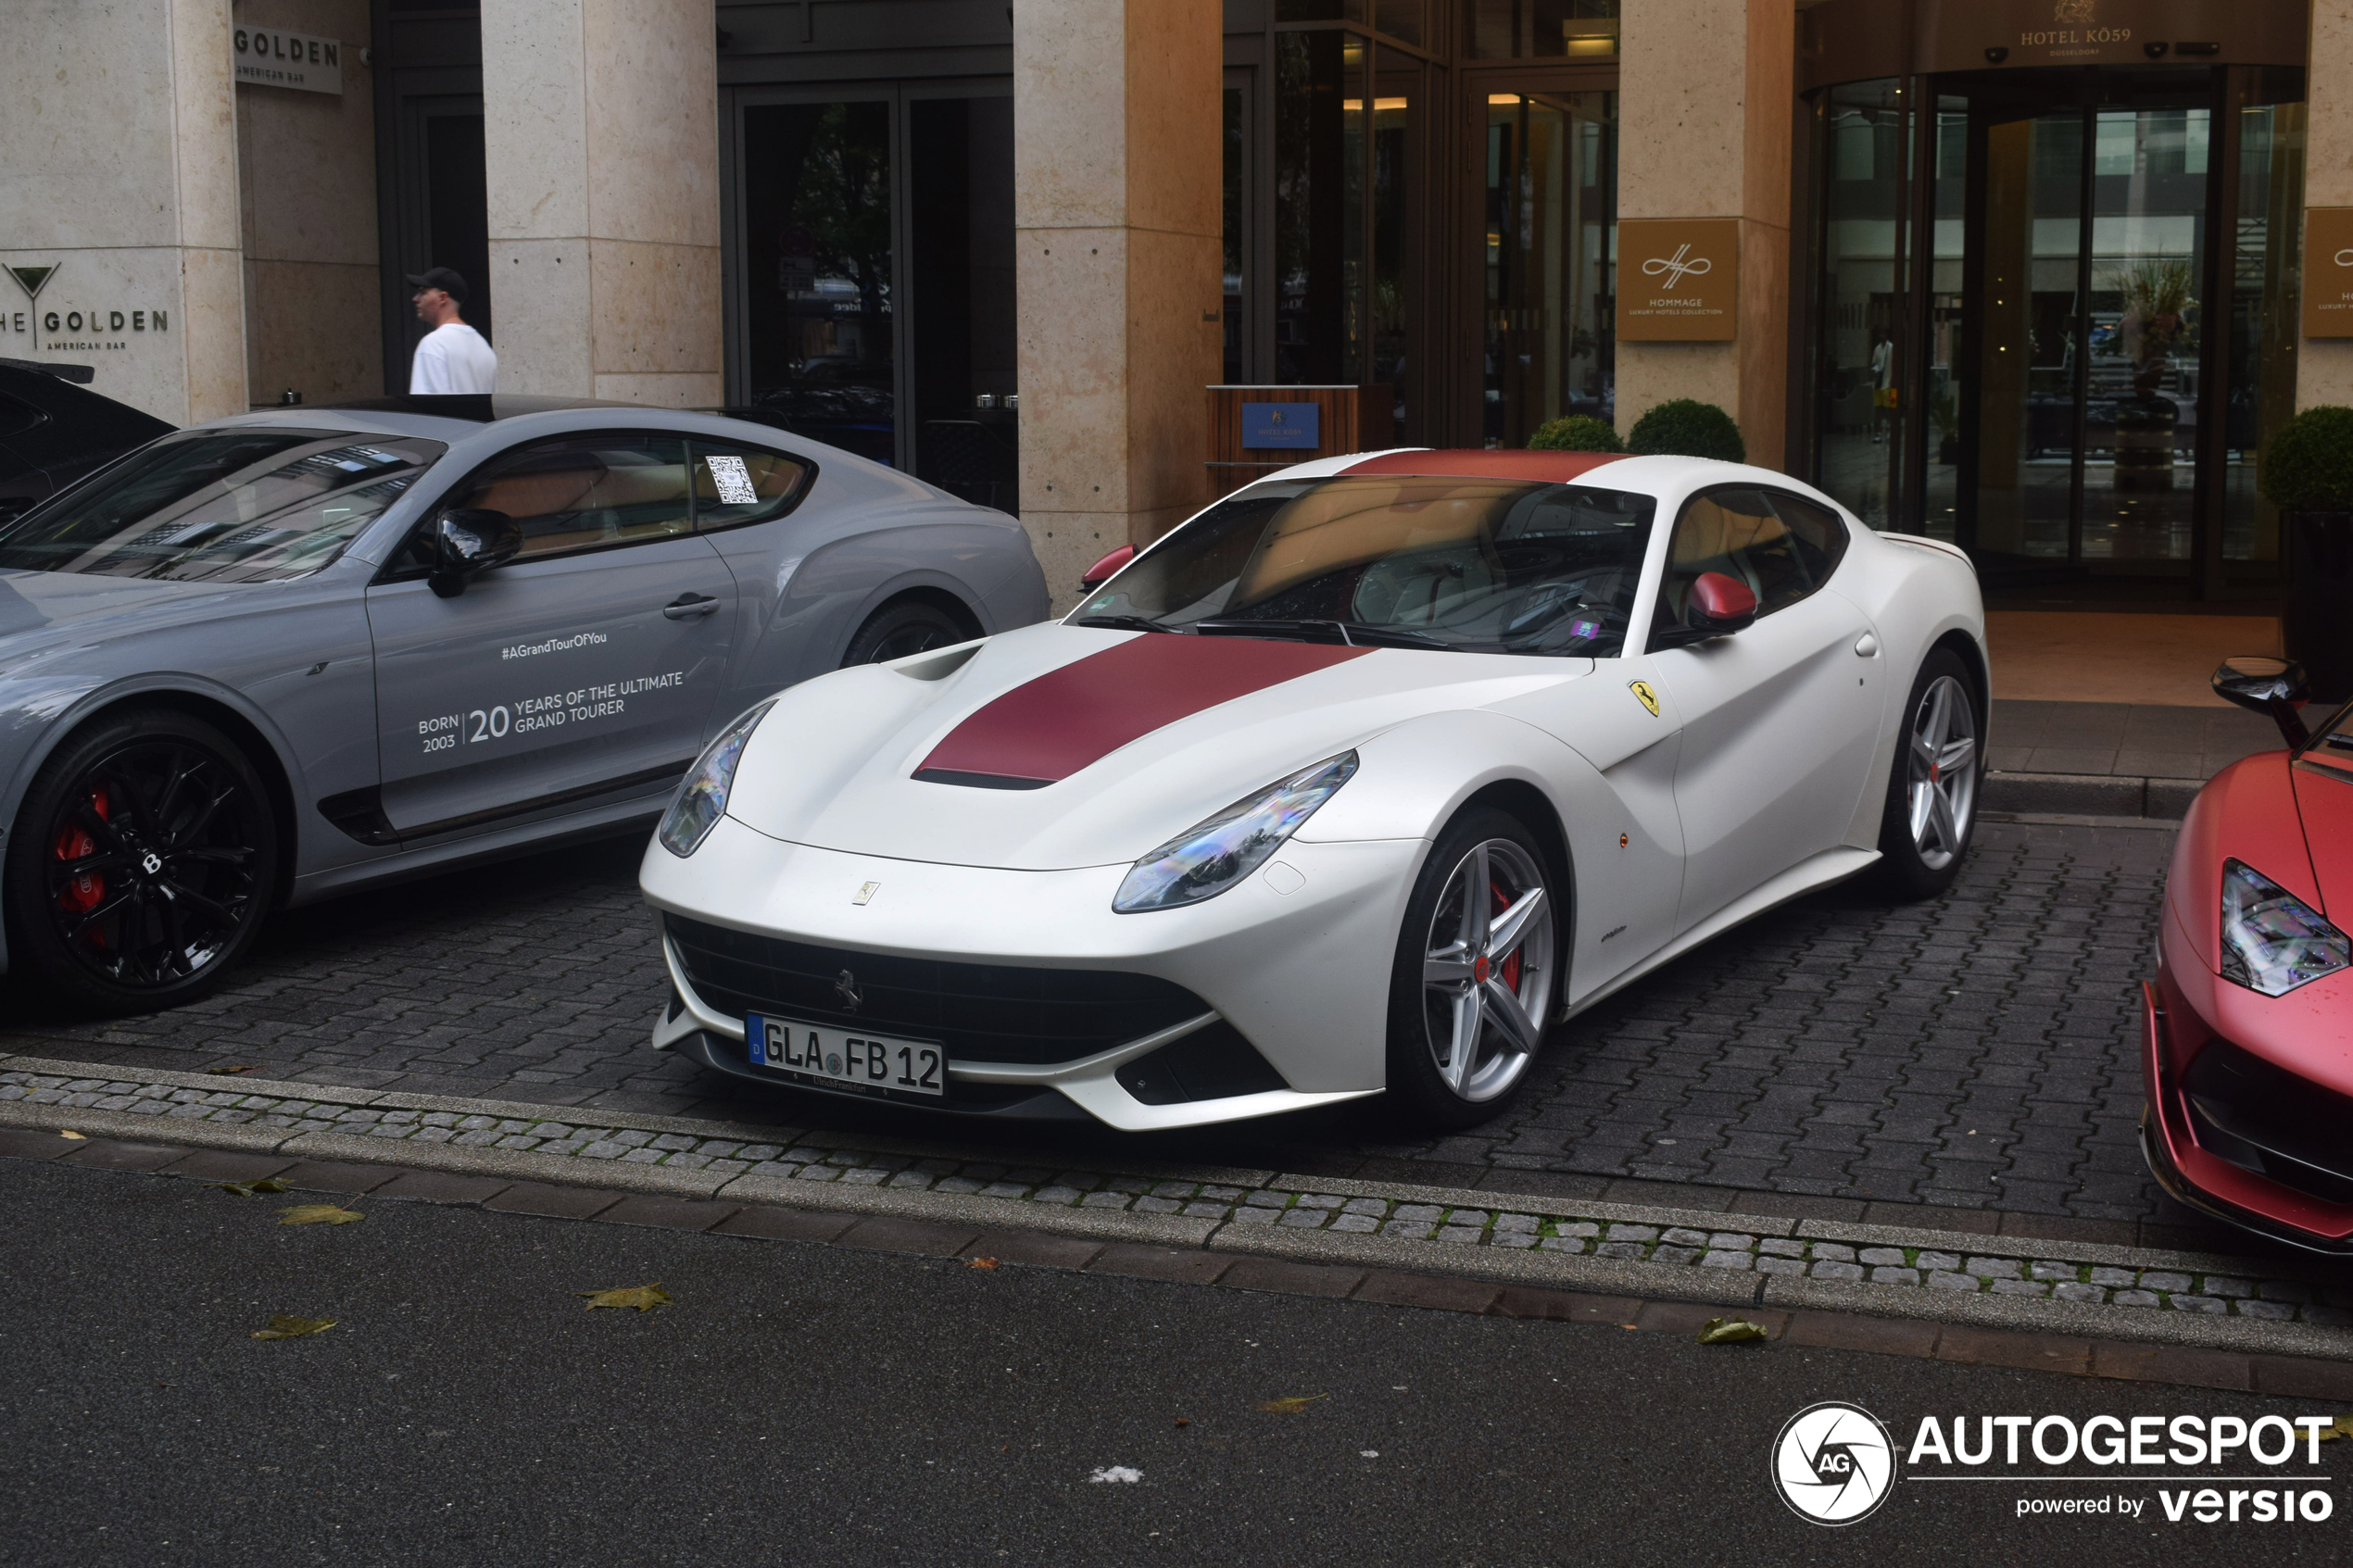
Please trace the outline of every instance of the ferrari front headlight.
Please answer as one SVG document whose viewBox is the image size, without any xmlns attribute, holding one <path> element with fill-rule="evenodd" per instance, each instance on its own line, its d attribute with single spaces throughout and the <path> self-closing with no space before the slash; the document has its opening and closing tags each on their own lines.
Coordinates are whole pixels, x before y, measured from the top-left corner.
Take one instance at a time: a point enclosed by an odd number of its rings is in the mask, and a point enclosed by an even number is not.
<svg viewBox="0 0 2353 1568">
<path fill-rule="evenodd" d="M 2235 859 L 2224 860 L 2221 900 L 2221 972 L 2225 979 L 2267 996 L 2277 997 L 2353 964 L 2353 947 L 2345 934 L 2291 893 Z"/>
<path fill-rule="evenodd" d="M 736 767 L 743 750 L 756 727 L 774 704 L 773 697 L 743 714 L 713 741 L 686 773 L 655 835 L 663 847 L 682 859 L 692 855 L 725 810 Z"/>
<path fill-rule="evenodd" d="M 1240 882 L 1276 851 L 1358 768 L 1357 755 L 1353 751 L 1298 772 L 1242 799 L 1147 854 L 1131 868 L 1114 899 L 1115 912 L 1141 912 L 1195 903 L 1216 896 Z"/>
</svg>

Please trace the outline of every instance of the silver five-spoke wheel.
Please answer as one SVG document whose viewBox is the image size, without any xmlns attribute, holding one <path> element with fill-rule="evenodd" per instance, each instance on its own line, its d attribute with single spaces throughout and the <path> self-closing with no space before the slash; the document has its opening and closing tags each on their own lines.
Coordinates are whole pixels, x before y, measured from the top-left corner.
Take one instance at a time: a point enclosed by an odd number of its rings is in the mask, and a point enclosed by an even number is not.
<svg viewBox="0 0 2353 1568">
<path fill-rule="evenodd" d="M 1447 1088 L 1466 1102 L 1488 1101 L 1507 1093 L 1525 1073 L 1538 1047 L 1552 997 L 1555 947 L 1552 901 L 1542 869 L 1522 846 L 1504 837 L 1474 843 L 1454 866 L 1434 909 L 1423 949 L 1423 1022 L 1431 1060 Z"/>
<path fill-rule="evenodd" d="M 1922 866 L 1938 872 L 1951 864 L 1966 845 L 1973 811 L 1978 775 L 1974 707 L 1962 683 L 1948 674 L 1932 680 L 1920 696 L 1909 724 L 1906 795 L 1909 831 Z"/>
</svg>

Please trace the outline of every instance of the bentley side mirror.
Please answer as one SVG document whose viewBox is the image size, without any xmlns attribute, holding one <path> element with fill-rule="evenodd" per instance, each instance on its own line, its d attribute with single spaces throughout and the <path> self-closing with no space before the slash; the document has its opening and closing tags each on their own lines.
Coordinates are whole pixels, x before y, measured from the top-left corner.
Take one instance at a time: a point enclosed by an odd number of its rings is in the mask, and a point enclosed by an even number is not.
<svg viewBox="0 0 2353 1568">
<path fill-rule="evenodd" d="M 2304 746 L 2311 737 L 2298 709 L 2309 696 L 2306 672 L 2299 663 L 2270 657 L 2242 656 L 2225 659 L 2211 676 L 2211 688 L 2227 701 L 2271 718 L 2292 750 Z"/>
<path fill-rule="evenodd" d="M 1122 546 L 1104 556 L 1082 574 L 1080 585 L 1082 592 L 1090 592 L 1126 567 L 1134 557 L 1136 549 L 1132 544 Z"/>
<path fill-rule="evenodd" d="M 435 529 L 435 565 L 427 582 L 436 596 L 447 598 L 459 595 L 470 578 L 515 558 L 524 542 L 522 529 L 510 515 L 497 510 L 462 508 L 443 513 Z"/>
</svg>

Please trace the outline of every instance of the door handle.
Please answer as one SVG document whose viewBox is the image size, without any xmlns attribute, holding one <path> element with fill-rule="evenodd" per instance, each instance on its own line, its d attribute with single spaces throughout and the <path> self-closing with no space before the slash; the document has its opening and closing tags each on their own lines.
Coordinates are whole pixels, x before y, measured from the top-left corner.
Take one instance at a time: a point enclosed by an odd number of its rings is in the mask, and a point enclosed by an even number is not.
<svg viewBox="0 0 2353 1568">
<path fill-rule="evenodd" d="M 1857 657 L 1869 658 L 1876 656 L 1879 651 L 1880 644 L 1873 633 L 1867 632 L 1856 639 L 1853 646 L 1853 651 Z"/>
<path fill-rule="evenodd" d="M 662 613 L 667 620 L 681 621 L 706 616 L 717 610 L 722 605 L 717 597 L 687 592 L 662 608 Z"/>
</svg>

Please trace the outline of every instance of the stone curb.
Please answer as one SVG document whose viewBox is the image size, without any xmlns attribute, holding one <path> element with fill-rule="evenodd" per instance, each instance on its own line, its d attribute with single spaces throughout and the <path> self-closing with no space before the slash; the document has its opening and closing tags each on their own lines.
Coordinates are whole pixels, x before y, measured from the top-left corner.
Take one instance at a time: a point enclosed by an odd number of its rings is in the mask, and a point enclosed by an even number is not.
<svg viewBox="0 0 2353 1568">
<path fill-rule="evenodd" d="M 2304 1277 L 2333 1277 L 2323 1259 L 2289 1259 L 2279 1262 L 2218 1254 L 2125 1248 L 2110 1245 L 1806 1220 L 1798 1223 L 1791 1235 L 1799 1238 L 1908 1247 L 1969 1253 L 2032 1254 L 2035 1259 L 2123 1267 L 2232 1273 L 2256 1269 L 2273 1278 L 2288 1273 Z"/>
<path fill-rule="evenodd" d="M 1487 1210 L 1503 1210 L 1550 1216 L 1585 1218 L 1715 1231 L 1733 1230 L 1762 1236 L 1796 1236 L 1799 1221 L 1785 1217 L 1629 1205 L 1590 1200 L 1533 1197 L 1496 1191 L 1378 1183 L 1280 1173 L 1265 1184 L 1270 1189 L 1373 1198 Z"/>
<path fill-rule="evenodd" d="M 1553 1253 L 1450 1246 L 1374 1236 L 1228 1224 L 1220 1227 L 1206 1242 L 1211 1250 L 1421 1273 L 1470 1277 L 1608 1295 L 1700 1302 L 1738 1308 L 1757 1305 L 1759 1280 L 1768 1277 L 1744 1271 L 1691 1269 L 1648 1262 Z"/>
<path fill-rule="evenodd" d="M 2190 802 L 2203 787 L 2203 781 L 2134 776 L 2090 775 L 1989 771 L 1984 774 L 1981 805 L 1984 810 L 2007 813 L 2091 815 L 2178 820 L 2185 816 Z"/>
<path fill-rule="evenodd" d="M 2037 1298 L 1959 1294 L 1915 1288 L 1898 1289 L 1797 1276 L 1768 1276 L 1760 1304 L 1786 1311 L 1808 1309 L 2109 1340 L 2124 1339 L 2186 1348 L 2343 1361 L 2349 1358 L 2347 1332 L 2304 1324 L 2097 1306 Z M 2121 1311 L 2137 1314 L 2130 1333 L 2120 1333 L 2117 1319 Z"/>
<path fill-rule="evenodd" d="M 1980 1295 L 1549 1251 L 1516 1250 L 1345 1232 L 1302 1229 L 887 1186 L 810 1182 L 774 1173 L 670 1169 L 655 1165 L 327 1132 L 305 1132 L 15 1100 L 0 1104 L 0 1126 L 71 1130 L 130 1141 L 398 1166 L 540 1183 L 919 1220 L 1453 1276 L 1490 1279 L 1664 1299 L 1783 1309 L 1812 1307 L 1848 1313 L 2082 1335 L 2105 1339 L 2342 1360 L 2353 1358 L 2353 1332 L 2308 1324 L 1996 1295 Z M 1395 1188 L 1293 1177 L 1291 1190 L 1421 1194 L 1446 1202 L 1449 1189 Z M 1642 1223 L 1672 1223 L 1687 1212 L 1607 1206 Z M 1922 1245 L 1918 1236 L 1888 1227 L 1865 1228 L 1892 1244 Z M 1991 1237 L 1953 1237 L 1984 1247 Z"/>
</svg>

